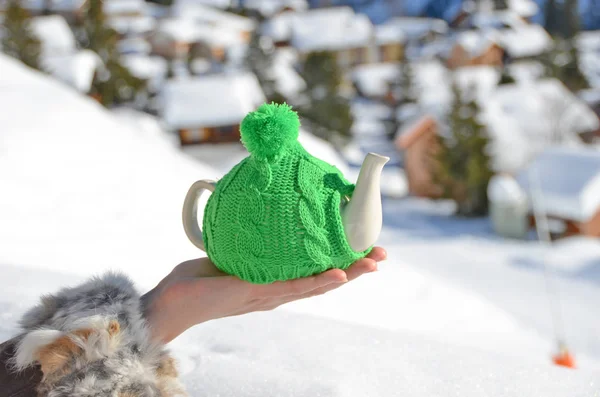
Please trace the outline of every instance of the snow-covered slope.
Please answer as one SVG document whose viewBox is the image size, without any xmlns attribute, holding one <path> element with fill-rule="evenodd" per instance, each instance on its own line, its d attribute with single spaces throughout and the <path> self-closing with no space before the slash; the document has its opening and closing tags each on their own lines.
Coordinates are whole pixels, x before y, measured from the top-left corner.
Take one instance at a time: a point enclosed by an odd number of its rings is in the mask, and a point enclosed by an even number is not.
<svg viewBox="0 0 600 397">
<path fill-rule="evenodd" d="M 98 104 L 65 87 L 61 83 L 27 69 L 8 57 L 0 55 L 0 160 L 0 256 L 0 263 L 37 267 L 43 266 L 66 272 L 89 273 L 90 269 L 97 271 L 111 267 L 118 267 L 154 282 L 172 266 L 199 253 L 186 239 L 180 220 L 180 211 L 187 188 L 197 179 L 218 177 L 219 173 L 210 167 L 183 156 L 159 134 L 153 134 L 114 117 Z"/>
</svg>

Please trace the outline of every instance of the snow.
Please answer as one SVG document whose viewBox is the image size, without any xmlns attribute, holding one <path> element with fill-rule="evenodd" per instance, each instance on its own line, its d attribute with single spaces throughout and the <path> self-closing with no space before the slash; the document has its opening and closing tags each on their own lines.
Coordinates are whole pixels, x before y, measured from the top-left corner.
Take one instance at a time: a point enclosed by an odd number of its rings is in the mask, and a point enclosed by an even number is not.
<svg viewBox="0 0 600 397">
<path fill-rule="evenodd" d="M 127 38 L 119 41 L 116 45 L 118 51 L 122 54 L 148 54 L 151 52 L 152 48 L 151 44 L 143 38 Z"/>
<path fill-rule="evenodd" d="M 457 44 L 461 46 L 469 55 L 473 57 L 478 56 L 482 54 L 495 43 L 491 35 L 482 33 L 478 31 L 465 31 L 457 34 L 456 40 Z"/>
<path fill-rule="evenodd" d="M 521 58 L 539 55 L 550 49 L 552 45 L 552 39 L 545 29 L 538 25 L 531 24 L 512 29 L 504 29 L 496 32 L 500 45 L 504 47 L 511 57 L 517 58 Z"/>
<path fill-rule="evenodd" d="M 176 1 L 172 7 L 172 15 L 175 17 L 188 19 L 200 25 L 205 24 L 214 26 L 218 26 L 239 32 L 251 32 L 256 27 L 256 23 L 252 19 L 214 8 L 197 1 L 191 1 Z"/>
<path fill-rule="evenodd" d="M 491 179 L 489 183 L 487 192 L 489 200 L 495 203 L 510 204 L 523 202 L 526 198 L 524 191 L 522 189 L 514 177 L 504 174 L 496 174 Z"/>
<path fill-rule="evenodd" d="M 517 82 L 521 83 L 534 81 L 544 77 L 545 72 L 544 67 L 540 62 L 534 61 L 519 61 L 521 62 L 510 63 L 507 68 L 510 74 Z"/>
<path fill-rule="evenodd" d="M 496 90 L 500 77 L 501 73 L 499 69 L 491 66 L 469 66 L 459 68 L 453 71 L 453 80 L 460 88 L 465 96 L 469 95 L 471 90 L 474 90 L 475 98 L 480 104 L 484 104 L 491 93 Z"/>
<path fill-rule="evenodd" d="M 244 0 L 244 6 L 245 8 L 259 11 L 263 16 L 272 17 L 287 8 L 296 11 L 306 11 L 309 7 L 307 0 Z"/>
<path fill-rule="evenodd" d="M 580 66 L 581 70 L 584 74 L 588 81 L 591 87 L 600 88 L 600 67 L 597 65 L 600 65 L 600 51 L 595 52 L 585 52 L 581 54 L 580 59 Z"/>
<path fill-rule="evenodd" d="M 507 3 L 508 8 L 513 11 L 520 16 L 526 18 L 530 18 L 536 15 L 540 11 L 540 7 L 536 3 L 535 1 L 529 0 L 508 0 Z"/>
<path fill-rule="evenodd" d="M 173 3 L 176 5 L 199 6 L 208 6 L 223 9 L 225 9 L 232 6 L 233 4 L 232 0 L 175 0 Z"/>
<path fill-rule="evenodd" d="M 197 25 L 191 20 L 183 18 L 166 18 L 161 20 L 160 20 L 154 34 L 167 36 L 176 41 L 186 42 L 191 43 L 195 41 L 197 37 Z"/>
<path fill-rule="evenodd" d="M 355 67 L 352 71 L 352 79 L 362 94 L 369 97 L 384 97 L 388 92 L 390 87 L 390 83 L 399 77 L 400 69 L 398 63 L 380 63 L 376 64 L 366 64 Z"/>
<path fill-rule="evenodd" d="M 579 32 L 576 39 L 578 47 L 582 52 L 596 52 L 600 51 L 600 30 L 594 31 L 583 31 Z"/>
<path fill-rule="evenodd" d="M 128 272 L 147 282 L 157 282 L 168 266 L 198 254 L 197 250 L 187 242 L 180 221 L 180 212 L 183 198 L 191 183 L 202 177 L 213 178 L 220 176 L 218 172 L 181 155 L 173 145 L 164 138 L 130 126 L 116 118 L 94 101 L 64 87 L 61 83 L 27 69 L 8 57 L 0 55 L 0 106 L 13 109 L 0 115 L 2 130 L 0 165 L 0 241 L 7 242 L 0 250 L 0 263 L 37 268 L 49 265 L 54 271 L 83 274 L 115 267 L 117 263 L 128 263 Z"/>
<path fill-rule="evenodd" d="M 375 26 L 375 38 L 377 44 L 400 43 L 405 43 L 406 39 L 404 31 L 401 25 L 395 24 L 382 24 Z"/>
<path fill-rule="evenodd" d="M 306 83 L 304 80 L 296 70 L 294 66 L 296 58 L 295 56 L 290 56 L 289 52 L 284 50 L 278 50 L 274 56 L 271 74 L 276 83 L 276 89 L 283 95 L 288 98 L 293 98 L 298 96 L 306 87 Z"/>
<path fill-rule="evenodd" d="M 384 200 L 385 227 L 379 243 L 387 248 L 389 256 L 376 273 L 366 275 L 332 293 L 289 304 L 271 312 L 222 319 L 196 326 L 170 344 L 180 364 L 182 376 L 192 395 L 251 396 L 442 396 L 563 397 L 590 396 L 597 392 L 600 349 L 597 303 L 600 298 L 600 278 L 597 273 L 600 242 L 588 239 L 564 242 L 554 247 L 539 247 L 536 242 L 513 242 L 492 237 L 487 220 L 463 220 L 447 217 L 452 206 L 415 199 Z M 15 335 L 18 317 L 41 296 L 110 268 L 119 269 L 135 279 L 141 290 L 147 290 L 181 261 L 201 255 L 186 239 L 180 223 L 181 202 L 191 182 L 201 178 L 217 178 L 223 173 L 180 152 L 151 116 L 141 116 L 124 109 L 115 113 L 0 54 L 0 105 L 13 111 L 0 113 L 0 192 L 0 274 L 0 339 Z M 557 272 L 569 341 L 577 355 L 579 370 L 571 371 L 550 365 L 552 331 L 540 262 L 544 256 Z M 324 144 L 318 156 L 330 161 L 335 154 Z M 220 152 L 223 162 L 238 154 L 233 149 Z M 305 140 L 309 152 L 318 147 Z"/>
<path fill-rule="evenodd" d="M 600 156 L 596 150 L 585 148 L 565 148 L 559 147 L 546 150 L 538 156 L 531 164 L 518 175 L 518 182 L 531 198 L 534 194 L 539 194 L 543 201 L 543 208 L 548 214 L 559 218 L 585 222 L 591 219 L 600 209 Z"/>
<path fill-rule="evenodd" d="M 425 36 L 432 32 L 442 34 L 446 33 L 448 30 L 448 25 L 444 20 L 432 18 L 399 17 L 395 17 L 384 23 L 378 26 L 393 26 L 400 30 L 408 41 L 414 41 L 422 39 Z"/>
<path fill-rule="evenodd" d="M 76 41 L 72 31 L 64 18 L 58 15 L 51 15 L 32 18 L 30 23 L 30 27 L 32 31 L 38 38 L 41 41 L 43 53 L 47 55 L 62 55 L 69 54 L 75 51 L 76 47 Z"/>
<path fill-rule="evenodd" d="M 291 44 L 299 50 L 303 52 L 330 50 L 339 50 L 353 48 L 365 47 L 369 45 L 373 32 L 373 26 L 367 16 L 360 14 L 355 14 L 350 7 L 334 7 L 332 8 L 315 9 L 306 12 L 284 15 L 291 25 Z"/>
<path fill-rule="evenodd" d="M 103 0 L 103 10 L 110 19 L 112 16 L 123 15 L 143 15 L 145 11 L 146 2 L 143 0 Z"/>
<path fill-rule="evenodd" d="M 391 107 L 376 101 L 371 100 L 363 98 L 356 98 L 351 101 L 350 106 L 352 115 L 357 118 L 366 119 L 393 119 L 394 115 L 393 111 Z"/>
<path fill-rule="evenodd" d="M 164 86 L 161 94 L 163 105 L 163 116 L 166 123 L 173 129 L 184 128 L 194 128 L 208 126 L 214 127 L 238 124 L 248 112 L 253 110 L 265 101 L 264 95 L 255 76 L 251 73 L 238 73 L 236 74 L 219 74 L 187 79 L 169 80 Z"/>
<path fill-rule="evenodd" d="M 553 79 L 545 79 L 523 84 L 502 85 L 488 95 L 482 118 L 487 121 L 488 128 L 494 139 L 494 168 L 498 171 L 513 172 L 523 167 L 536 155 L 552 144 L 560 143 L 569 146 L 582 146 L 582 141 L 577 134 L 598 129 L 598 117 L 585 103 L 573 95 L 560 81 Z"/>
<path fill-rule="evenodd" d="M 149 87 L 155 90 L 158 90 L 166 77 L 167 71 L 167 61 L 163 58 L 159 56 L 136 55 L 132 54 L 130 55 L 122 55 L 121 58 L 122 64 L 136 77 L 149 81 Z"/>
<path fill-rule="evenodd" d="M 148 16 L 140 15 L 142 16 L 113 16 L 106 22 L 120 34 L 124 36 L 131 35 L 142 35 L 151 33 L 155 28 L 157 23 L 155 18 Z"/>
<path fill-rule="evenodd" d="M 48 56 L 43 59 L 43 68 L 61 81 L 73 87 L 80 92 L 85 93 L 89 92 L 94 78 L 95 73 L 103 68 L 103 62 L 97 54 L 90 50 L 81 50 L 72 54 L 64 55 Z"/>
</svg>

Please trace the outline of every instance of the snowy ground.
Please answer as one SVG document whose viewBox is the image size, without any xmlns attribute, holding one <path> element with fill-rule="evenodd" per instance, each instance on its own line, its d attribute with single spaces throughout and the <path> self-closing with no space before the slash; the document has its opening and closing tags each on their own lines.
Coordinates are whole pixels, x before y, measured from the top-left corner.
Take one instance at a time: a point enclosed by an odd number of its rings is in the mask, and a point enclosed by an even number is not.
<svg viewBox="0 0 600 397">
<path fill-rule="evenodd" d="M 375 272 L 325 296 L 297 302 L 274 311 L 210 322 L 194 328 L 172 343 L 192 396 L 537 396 L 593 396 L 599 393 L 600 321 L 593 309 L 600 296 L 600 247 L 596 241 L 581 240 L 565 242 L 547 254 L 560 280 L 569 343 L 574 347 L 581 369 L 573 371 L 551 366 L 552 335 L 542 275 L 539 266 L 540 251 L 533 242 L 509 242 L 493 237 L 486 221 L 457 221 L 447 217 L 447 206 L 409 199 L 385 201 L 386 226 L 380 242 L 388 249 L 389 259 Z M 187 187 L 196 179 L 218 177 L 229 164 L 203 157 L 210 166 L 178 151 L 153 120 L 124 111 L 110 113 L 58 83 L 31 72 L 0 55 L 0 108 L 11 110 L 0 114 L 0 341 L 15 334 L 18 317 L 43 294 L 80 281 L 89 275 L 116 268 L 132 276 L 143 290 L 149 288 L 179 262 L 200 254 L 183 235 L 179 212 Z M 332 149 L 307 137 L 307 150 L 336 162 Z M 241 153 L 222 153 L 230 161 Z"/>
</svg>

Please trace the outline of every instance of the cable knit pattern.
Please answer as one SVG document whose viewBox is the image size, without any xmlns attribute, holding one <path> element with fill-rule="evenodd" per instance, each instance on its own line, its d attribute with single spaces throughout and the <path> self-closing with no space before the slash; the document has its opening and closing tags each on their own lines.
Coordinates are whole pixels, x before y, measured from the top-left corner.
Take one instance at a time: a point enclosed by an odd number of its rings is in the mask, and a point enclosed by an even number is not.
<svg viewBox="0 0 600 397">
<path fill-rule="evenodd" d="M 342 224 L 340 208 L 343 196 L 350 195 L 354 188 L 335 167 L 310 155 L 297 141 L 299 124 L 298 118 L 288 105 L 264 105 L 244 118 L 241 127 L 242 141 L 250 152 L 250 156 L 244 159 L 219 181 L 205 208 L 203 224 L 204 240 L 208 255 L 219 269 L 253 283 L 268 283 L 313 275 L 331 268 L 344 269 L 370 251 L 356 252 L 351 249 L 345 237 Z"/>
<path fill-rule="evenodd" d="M 329 258 L 331 254 L 331 248 L 328 239 L 327 231 L 325 228 L 326 221 L 324 208 L 321 202 L 321 193 L 323 186 L 323 179 L 320 174 L 318 167 L 307 160 L 301 160 L 299 166 L 298 182 L 302 195 L 299 204 L 299 213 L 302 225 L 306 232 L 306 236 L 304 240 L 304 244 L 309 257 L 318 265 L 322 265 L 324 270 L 329 262 Z"/>
</svg>

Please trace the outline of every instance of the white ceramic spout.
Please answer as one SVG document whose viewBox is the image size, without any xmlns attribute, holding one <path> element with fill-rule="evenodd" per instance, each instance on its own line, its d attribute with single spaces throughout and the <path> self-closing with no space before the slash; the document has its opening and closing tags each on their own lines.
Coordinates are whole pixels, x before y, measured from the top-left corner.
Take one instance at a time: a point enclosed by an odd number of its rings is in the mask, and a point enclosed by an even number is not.
<svg viewBox="0 0 600 397">
<path fill-rule="evenodd" d="M 380 185 L 383 166 L 389 161 L 388 157 L 372 153 L 368 153 L 361 167 L 355 189 L 350 200 L 342 210 L 342 220 L 346 237 L 349 244 L 352 249 L 358 252 L 363 251 L 375 244 L 381 231 L 382 225 L 382 211 L 381 192 Z"/>
</svg>

